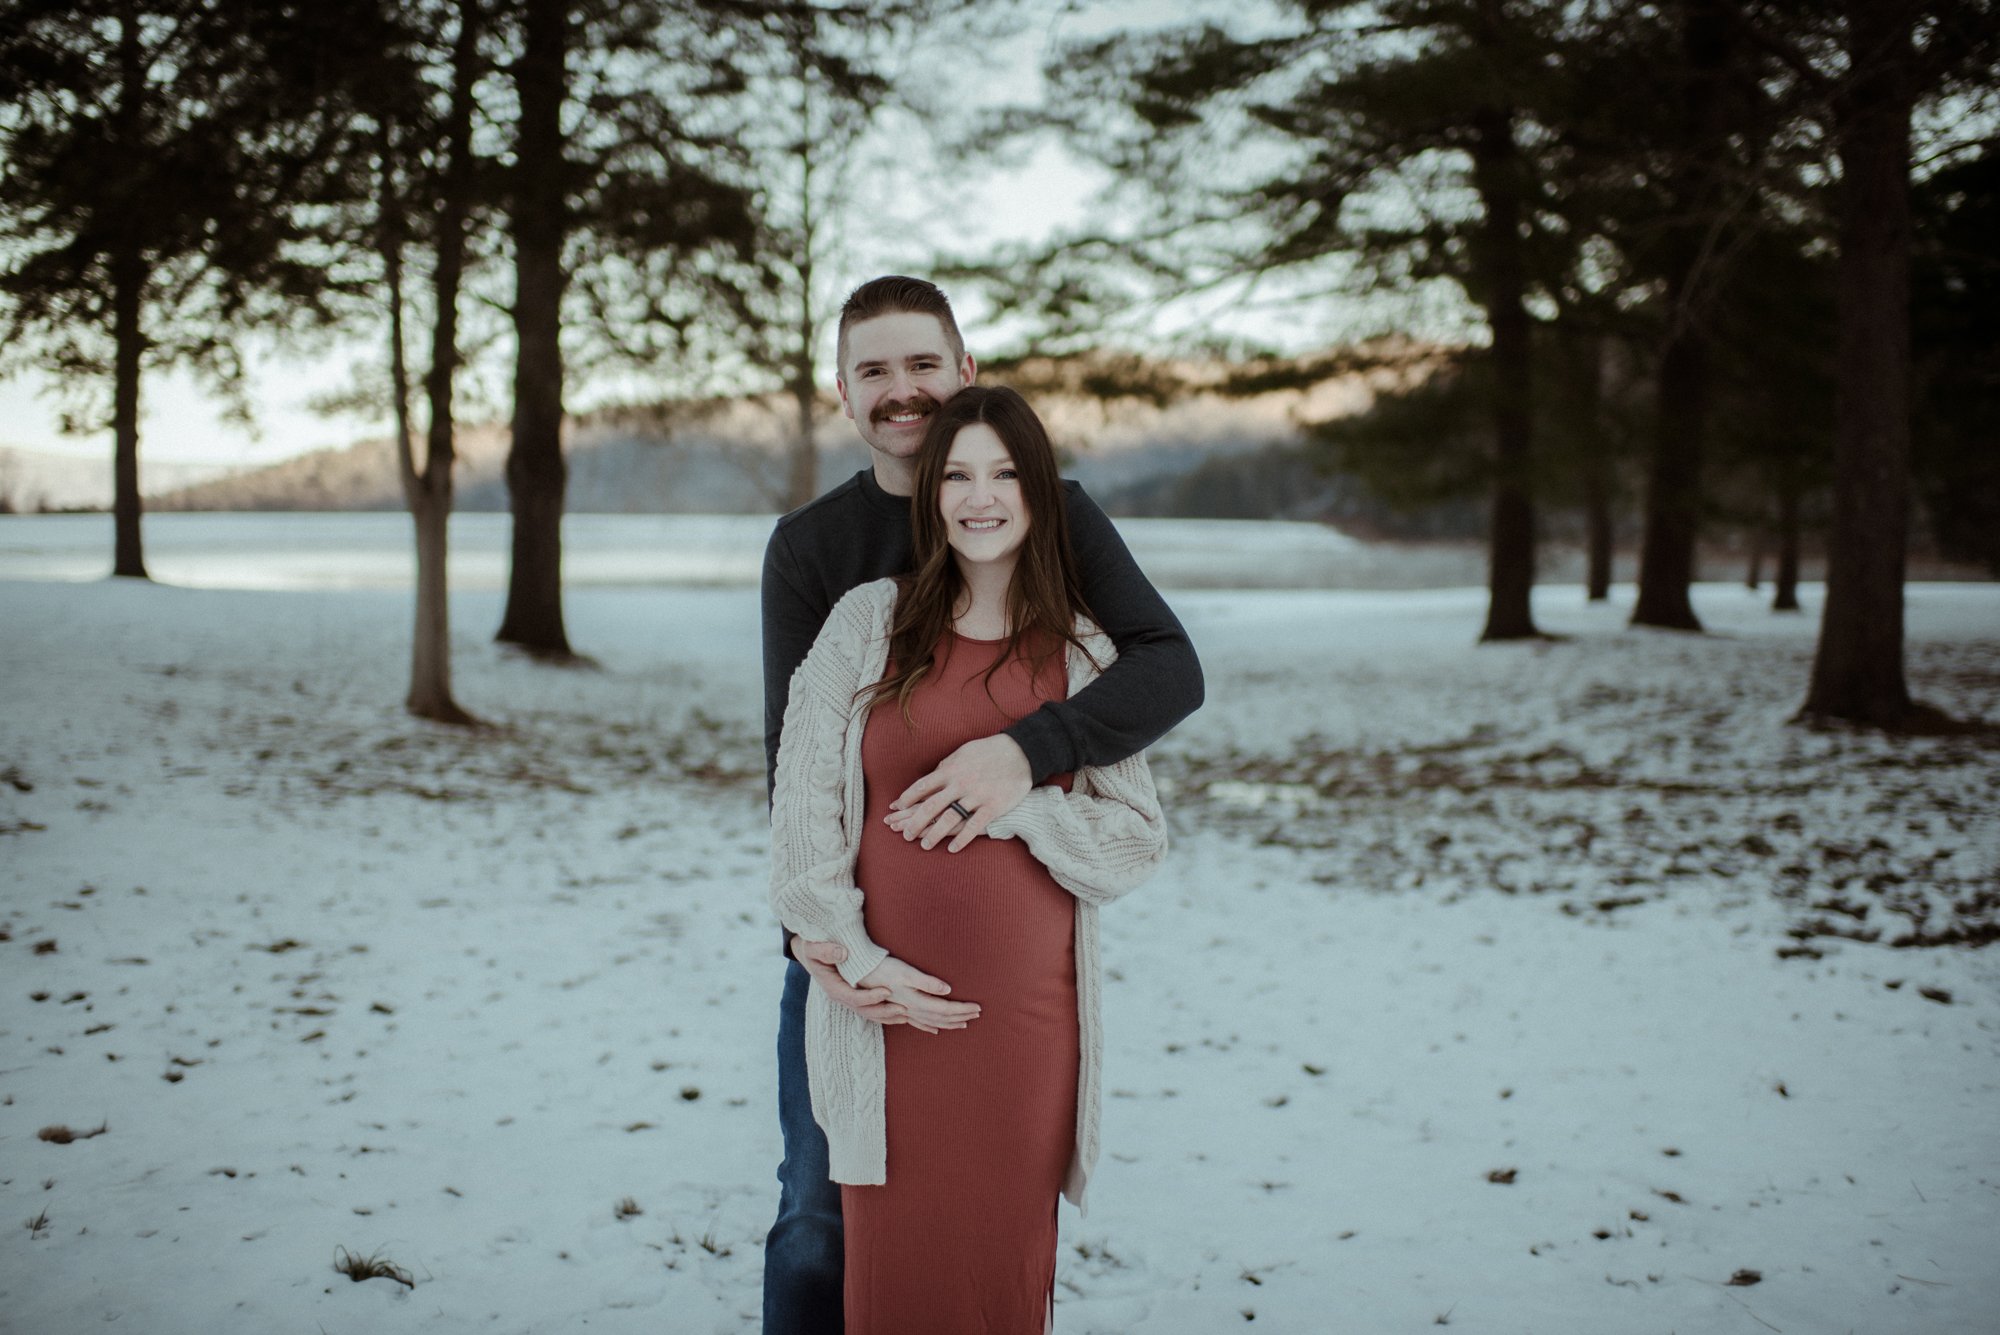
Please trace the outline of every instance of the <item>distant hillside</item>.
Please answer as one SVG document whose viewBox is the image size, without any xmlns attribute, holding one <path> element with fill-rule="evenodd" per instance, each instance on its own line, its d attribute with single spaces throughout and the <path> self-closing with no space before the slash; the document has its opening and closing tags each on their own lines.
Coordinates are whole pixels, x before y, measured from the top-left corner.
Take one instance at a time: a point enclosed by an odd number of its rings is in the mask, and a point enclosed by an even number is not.
<svg viewBox="0 0 2000 1335">
<path fill-rule="evenodd" d="M 982 376 L 990 384 L 1017 378 L 1035 402 L 1065 458 L 1065 473 L 1080 480 L 1116 511 L 1134 512 L 1121 498 L 1135 498 L 1146 513 L 1159 513 L 1160 498 L 1174 495 L 1174 483 L 1219 460 L 1254 456 L 1297 442 L 1299 417 L 1358 411 L 1370 401 L 1368 386 L 1360 375 L 1302 392 L 1288 389 L 1235 400 L 1198 392 L 1165 406 L 1126 399 L 1109 401 L 1052 381 L 1032 367 L 1019 367 L 1013 376 Z M 759 513 L 781 509 L 789 406 L 775 399 L 738 401 L 704 408 L 594 415 L 571 422 L 566 447 L 571 469 L 567 508 L 576 513 Z M 188 486 L 153 500 L 158 510 L 388 510 L 402 507 L 390 441 L 379 438 Z M 504 427 L 484 424 L 460 431 L 457 505 L 465 511 L 504 511 L 509 507 L 503 472 L 508 438 Z M 821 485 L 830 485 L 866 464 L 866 450 L 829 395 L 819 423 Z"/>
<path fill-rule="evenodd" d="M 108 443 L 101 458 L 0 446 L 0 513 L 109 509 L 113 490 L 111 452 Z M 156 463 L 141 459 L 141 494 L 150 497 L 210 481 L 231 471 L 227 465 Z"/>
</svg>

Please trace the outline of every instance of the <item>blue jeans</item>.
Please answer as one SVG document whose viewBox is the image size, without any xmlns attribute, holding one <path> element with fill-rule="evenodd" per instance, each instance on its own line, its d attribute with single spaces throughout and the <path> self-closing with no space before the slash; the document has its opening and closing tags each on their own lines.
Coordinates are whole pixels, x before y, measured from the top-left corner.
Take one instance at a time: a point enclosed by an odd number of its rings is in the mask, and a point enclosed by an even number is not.
<svg viewBox="0 0 2000 1335">
<path fill-rule="evenodd" d="M 765 1251 L 763 1329 L 766 1335 L 840 1335 L 844 1327 L 843 1297 L 844 1261 L 840 1188 L 830 1180 L 827 1139 L 812 1117 L 805 1052 L 804 1017 L 811 978 L 803 966 L 788 957 L 778 1031 L 779 1114 L 785 1154 L 778 1171 L 781 1193 L 777 1217 L 767 1236 Z"/>
</svg>

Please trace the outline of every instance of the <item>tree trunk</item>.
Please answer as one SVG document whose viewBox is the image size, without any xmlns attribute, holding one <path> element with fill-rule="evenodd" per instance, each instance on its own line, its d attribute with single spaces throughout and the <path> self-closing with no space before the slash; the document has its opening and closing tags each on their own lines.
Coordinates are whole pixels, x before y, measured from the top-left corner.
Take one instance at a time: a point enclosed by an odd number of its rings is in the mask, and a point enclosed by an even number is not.
<svg viewBox="0 0 2000 1335">
<path fill-rule="evenodd" d="M 1586 462 L 1588 469 L 1584 479 L 1587 559 L 1586 589 L 1588 602 L 1607 601 L 1614 574 L 1614 527 L 1610 501 L 1611 491 L 1608 460 L 1599 459 Z"/>
<path fill-rule="evenodd" d="M 454 42 L 452 101 L 445 133 L 446 164 L 442 177 L 434 278 L 435 310 L 430 366 L 425 379 L 429 418 L 424 466 L 412 489 L 418 567 L 416 616 L 411 681 L 405 707 L 415 716 L 453 724 L 476 723 L 452 698 L 448 588 L 448 523 L 453 503 L 454 431 L 453 383 L 458 357 L 456 335 L 458 295 L 462 279 L 473 184 L 471 139 L 473 92 L 477 76 L 480 16 L 477 0 L 466 0 L 459 6 L 460 26 Z"/>
<path fill-rule="evenodd" d="M 1696 631 L 1702 629 L 1690 601 L 1702 499 L 1701 474 L 1709 390 L 1708 314 L 1720 282 L 1715 259 L 1722 226 L 1723 175 L 1731 148 L 1729 116 L 1722 85 L 1728 72 L 1730 19 L 1724 0 L 1693 0 L 1686 6 L 1682 50 L 1684 84 L 1681 109 L 1682 129 L 1672 191 L 1680 217 L 1669 223 L 1667 289 L 1668 324 L 1660 358 L 1654 440 L 1647 488 L 1634 625 Z"/>
<path fill-rule="evenodd" d="M 1828 553 L 1826 601 L 1804 714 L 1894 729 L 1914 721 L 1903 665 L 1903 595 L 1909 479 L 1909 367 L 1910 127 L 1913 98 L 1913 7 L 1907 1 L 1849 0 L 1846 10 L 1850 71 L 1836 114 L 1837 148 L 1841 162 L 1840 231 L 1834 502 Z"/>
<path fill-rule="evenodd" d="M 1678 333 L 1669 335 L 1658 374 L 1656 430 L 1648 479 L 1637 598 L 1631 624 L 1694 631 L 1702 630 L 1690 602 L 1701 495 L 1700 469 L 1708 383 L 1706 339 L 1684 323 Z"/>
<path fill-rule="evenodd" d="M 1798 480 L 1789 474 L 1781 479 L 1778 500 L 1778 548 L 1772 611 L 1800 611 L 1797 592 L 1799 578 L 1801 487 Z"/>
<path fill-rule="evenodd" d="M 795 378 L 793 386 L 797 417 L 796 433 L 790 452 L 787 492 L 789 508 L 796 508 L 809 502 L 818 495 L 816 423 L 817 398 L 814 385 L 809 375 Z"/>
<path fill-rule="evenodd" d="M 1535 522 L 1531 485 L 1532 431 L 1532 361 L 1529 318 L 1524 302 L 1525 268 L 1520 231 L 1522 208 L 1522 166 L 1509 111 L 1488 109 L 1477 116 L 1473 175 L 1486 214 L 1479 233 L 1479 269 L 1493 341 L 1495 457 L 1489 540 L 1489 610 L 1481 642 L 1536 637 L 1531 605 L 1535 560 Z M 1502 22 L 1497 2 L 1489 0 L 1490 21 Z"/>
<path fill-rule="evenodd" d="M 566 90 L 565 53 L 569 15 L 566 0 L 526 0 L 524 48 L 514 73 L 520 104 L 512 214 L 517 286 L 513 313 L 517 339 L 512 438 L 506 471 L 512 511 L 512 556 L 507 603 L 496 639 L 550 660 L 574 657 L 564 628 L 561 573 L 561 535 L 568 469 L 562 452 L 563 374 L 560 340 L 567 183 L 560 113 Z"/>
<path fill-rule="evenodd" d="M 148 266 L 131 237 L 127 218 L 109 218 L 114 354 L 113 416 L 114 446 L 114 577 L 149 578 L 144 563 L 141 530 L 142 508 L 138 467 L 140 377 L 145 346 L 141 320 Z M 137 8 L 128 2 L 119 8 L 119 99 L 115 114 L 116 160 L 133 161 L 142 152 L 140 111 L 146 77 Z"/>
<path fill-rule="evenodd" d="M 113 258 L 113 315 L 115 351 L 113 420 L 114 436 L 114 565 L 112 573 L 115 577 L 149 578 L 144 564 L 141 528 L 142 508 L 138 464 L 141 361 L 145 345 L 140 322 L 146 266 L 136 254 L 121 254 Z"/>
<path fill-rule="evenodd" d="M 1603 336 L 1595 331 L 1578 331 L 1570 321 L 1559 324 L 1570 429 L 1573 434 L 1580 476 L 1586 535 L 1586 600 L 1595 602 L 1607 600 L 1613 574 L 1614 531 L 1612 513 L 1613 480 L 1611 451 L 1603 426 L 1602 401 L 1603 365 Z"/>
<path fill-rule="evenodd" d="M 417 556 L 417 580 L 411 682 L 405 705 L 410 714 L 433 721 L 468 726 L 476 721 L 457 704 L 452 694 L 448 581 L 448 524 L 451 513 L 451 495 L 448 487 L 441 493 L 426 489 L 412 512 Z"/>
<path fill-rule="evenodd" d="M 1764 550 L 1766 536 L 1764 526 L 1760 523 L 1753 522 L 1749 534 L 1749 550 L 1745 576 L 1745 588 L 1751 591 L 1756 591 L 1761 587 Z"/>
</svg>

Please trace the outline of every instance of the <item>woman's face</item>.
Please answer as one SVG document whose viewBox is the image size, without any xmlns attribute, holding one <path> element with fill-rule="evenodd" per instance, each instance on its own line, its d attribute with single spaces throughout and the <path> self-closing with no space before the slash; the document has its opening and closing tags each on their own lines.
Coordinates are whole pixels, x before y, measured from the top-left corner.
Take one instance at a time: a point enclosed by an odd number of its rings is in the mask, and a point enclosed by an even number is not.
<svg viewBox="0 0 2000 1335">
<path fill-rule="evenodd" d="M 995 430 L 981 422 L 962 427 L 951 443 L 939 489 L 939 504 L 950 545 L 960 562 L 1003 565 L 1011 570 L 1030 526 L 1030 517 L 1011 455 Z"/>
</svg>

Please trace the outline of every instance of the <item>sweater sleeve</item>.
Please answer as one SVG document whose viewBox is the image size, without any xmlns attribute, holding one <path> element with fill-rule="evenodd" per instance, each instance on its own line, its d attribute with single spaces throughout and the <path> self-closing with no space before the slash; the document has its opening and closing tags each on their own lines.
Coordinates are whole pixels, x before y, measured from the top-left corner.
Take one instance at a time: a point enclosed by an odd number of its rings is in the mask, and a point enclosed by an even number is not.
<svg viewBox="0 0 2000 1335">
<path fill-rule="evenodd" d="M 848 952 L 838 971 L 851 985 L 878 966 L 889 953 L 869 939 L 863 920 L 864 893 L 854 881 L 855 843 L 847 823 L 850 728 L 861 726 L 852 702 L 861 684 L 861 647 L 867 643 L 865 600 L 856 593 L 838 604 L 791 680 L 774 772 L 772 815 L 772 876 L 769 901 L 786 929 L 808 939 L 838 941 Z"/>
<path fill-rule="evenodd" d="M 1200 706 L 1205 691 L 1200 664 L 1185 630 L 1141 570 L 1107 516 L 1077 485 L 1067 487 L 1071 538 L 1091 616 L 1108 633 L 1120 656 L 1106 673 L 1066 701 L 1050 702 L 1005 730 L 1026 754 L 1035 783 L 1089 766 L 1109 766 L 1141 752 Z"/>
<path fill-rule="evenodd" d="M 1012 810 L 996 819 L 985 832 L 992 838 L 1021 838 L 1061 886 L 1085 902 L 1100 906 L 1122 896 L 1145 880 L 1164 860 L 1168 839 L 1157 792 L 1143 755 L 1133 755 L 1113 765 L 1080 770 L 1072 792 L 1053 786 L 1038 786 Z"/>
</svg>

